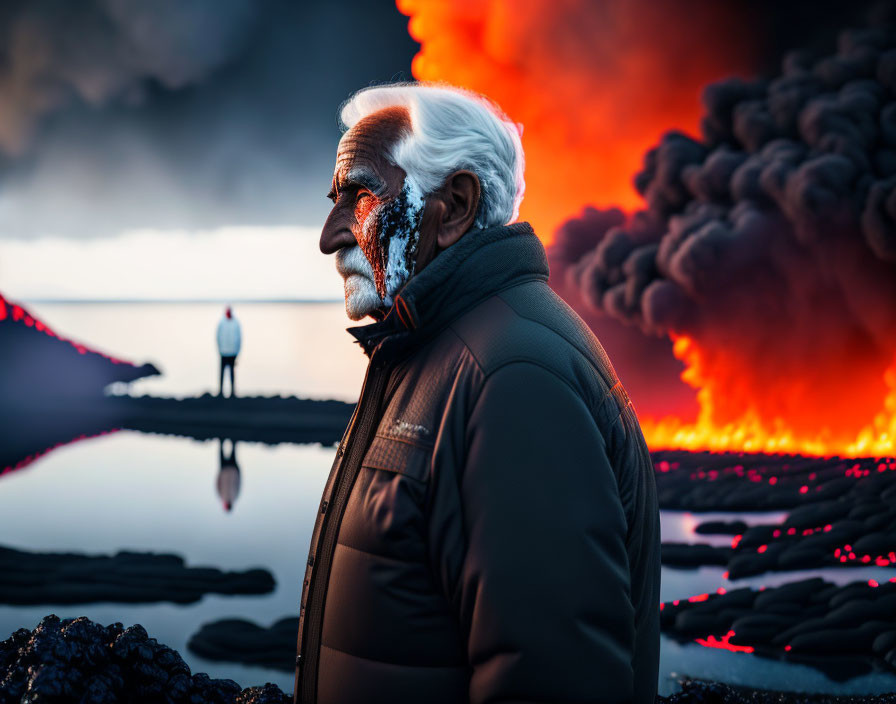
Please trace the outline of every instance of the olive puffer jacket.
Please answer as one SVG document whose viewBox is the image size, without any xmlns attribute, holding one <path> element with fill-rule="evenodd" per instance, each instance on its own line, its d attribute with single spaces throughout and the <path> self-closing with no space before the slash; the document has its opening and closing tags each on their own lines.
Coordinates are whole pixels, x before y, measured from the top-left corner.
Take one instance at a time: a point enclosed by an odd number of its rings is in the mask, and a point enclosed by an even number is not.
<svg viewBox="0 0 896 704">
<path fill-rule="evenodd" d="M 351 329 L 371 359 L 357 410 L 337 451 L 313 533 L 301 602 L 296 681 L 296 701 L 330 703 L 654 702 L 658 675 L 660 554 L 659 520 L 652 464 L 631 404 L 595 336 L 566 304 L 549 289 L 545 249 L 526 223 L 471 232 L 437 257 L 405 286 L 384 321 Z"/>
</svg>

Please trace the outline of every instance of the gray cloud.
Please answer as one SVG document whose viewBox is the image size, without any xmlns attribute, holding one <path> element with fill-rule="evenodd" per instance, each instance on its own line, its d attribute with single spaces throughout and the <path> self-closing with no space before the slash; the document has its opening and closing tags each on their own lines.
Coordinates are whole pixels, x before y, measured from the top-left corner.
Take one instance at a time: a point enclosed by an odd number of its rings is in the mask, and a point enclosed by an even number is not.
<svg viewBox="0 0 896 704">
<path fill-rule="evenodd" d="M 406 32 L 406 20 L 390 2 L 289 2 L 285 0 L 168 0 L 146 3 L 135 0 L 33 0 L 4 3 L 0 11 L 0 236 L 103 235 L 134 227 L 209 227 L 238 224 L 316 224 L 326 211 L 325 194 L 338 132 L 335 111 L 350 92 L 372 82 L 410 76 L 410 61 L 416 49 Z"/>
</svg>

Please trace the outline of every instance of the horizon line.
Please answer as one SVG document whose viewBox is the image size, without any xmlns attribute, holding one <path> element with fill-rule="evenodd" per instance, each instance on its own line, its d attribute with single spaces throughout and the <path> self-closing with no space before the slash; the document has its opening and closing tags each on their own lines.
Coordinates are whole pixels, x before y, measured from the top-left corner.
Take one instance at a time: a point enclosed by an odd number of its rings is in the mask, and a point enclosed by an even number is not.
<svg viewBox="0 0 896 704">
<path fill-rule="evenodd" d="M 23 297 L 15 300 L 28 304 L 150 304 L 173 303 L 201 303 L 230 304 L 260 304 L 283 303 L 317 304 L 344 303 L 343 299 L 333 298 L 322 299 L 312 298 L 163 298 L 59 298 Z"/>
</svg>

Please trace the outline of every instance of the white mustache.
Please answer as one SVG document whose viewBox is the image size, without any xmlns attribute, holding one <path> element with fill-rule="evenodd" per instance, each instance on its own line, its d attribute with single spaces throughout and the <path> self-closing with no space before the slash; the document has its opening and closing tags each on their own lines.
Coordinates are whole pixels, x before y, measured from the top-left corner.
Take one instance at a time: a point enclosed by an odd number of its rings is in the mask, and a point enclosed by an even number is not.
<svg viewBox="0 0 896 704">
<path fill-rule="evenodd" d="M 378 293 L 374 280 L 374 272 L 368 260 L 359 246 L 341 248 L 336 254 L 336 268 L 344 280 L 346 312 L 351 320 L 360 320 L 382 306 L 383 302 Z"/>
<path fill-rule="evenodd" d="M 336 269 L 343 278 L 347 278 L 353 275 L 359 275 L 372 281 L 374 280 L 374 273 L 370 263 L 359 246 L 344 247 L 336 252 Z"/>
</svg>

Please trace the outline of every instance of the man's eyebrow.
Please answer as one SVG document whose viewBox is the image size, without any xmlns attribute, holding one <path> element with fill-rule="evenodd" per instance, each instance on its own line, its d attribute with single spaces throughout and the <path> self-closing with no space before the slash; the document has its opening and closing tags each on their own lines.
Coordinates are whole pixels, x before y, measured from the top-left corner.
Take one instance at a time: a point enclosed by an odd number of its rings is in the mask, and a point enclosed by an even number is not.
<svg viewBox="0 0 896 704">
<path fill-rule="evenodd" d="M 387 187 L 383 180 L 371 169 L 363 166 L 356 166 L 350 169 L 344 180 L 336 183 L 337 189 L 341 188 L 350 183 L 360 186 L 369 190 L 375 195 L 380 195 L 385 192 Z"/>
</svg>

